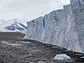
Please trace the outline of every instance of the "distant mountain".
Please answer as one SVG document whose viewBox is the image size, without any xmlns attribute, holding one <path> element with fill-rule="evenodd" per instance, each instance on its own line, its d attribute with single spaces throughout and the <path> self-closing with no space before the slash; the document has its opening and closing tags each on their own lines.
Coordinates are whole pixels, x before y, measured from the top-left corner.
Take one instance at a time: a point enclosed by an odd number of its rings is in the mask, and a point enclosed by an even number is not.
<svg viewBox="0 0 84 63">
<path fill-rule="evenodd" d="M 0 22 L 0 31 L 3 32 L 7 32 L 5 31 L 10 32 L 25 32 L 27 30 L 27 26 L 24 25 L 24 24 L 17 22 L 17 19 L 7 20 L 8 21 L 1 19 Z"/>
<path fill-rule="evenodd" d="M 21 23 L 15 23 L 10 25 L 4 28 L 7 30 L 20 30 L 20 31 L 28 29 L 27 28 L 27 27 Z"/>
</svg>

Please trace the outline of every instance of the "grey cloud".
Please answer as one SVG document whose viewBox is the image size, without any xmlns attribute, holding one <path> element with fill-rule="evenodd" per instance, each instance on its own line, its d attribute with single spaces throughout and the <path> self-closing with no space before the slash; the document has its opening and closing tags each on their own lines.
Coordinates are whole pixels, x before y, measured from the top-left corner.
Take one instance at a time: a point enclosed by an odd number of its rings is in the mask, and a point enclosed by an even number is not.
<svg viewBox="0 0 84 63">
<path fill-rule="evenodd" d="M 28 21 L 35 18 L 46 14 L 47 13 L 48 13 L 59 8 L 62 8 L 63 5 L 68 3 L 69 0 L 67 0 L 67 2 L 64 1 L 66 0 L 3 0 L 3 1 L 0 5 L 0 19 L 4 18 L 2 19 L 8 19 L 15 18 L 24 19 L 25 21 L 29 20 Z"/>
</svg>

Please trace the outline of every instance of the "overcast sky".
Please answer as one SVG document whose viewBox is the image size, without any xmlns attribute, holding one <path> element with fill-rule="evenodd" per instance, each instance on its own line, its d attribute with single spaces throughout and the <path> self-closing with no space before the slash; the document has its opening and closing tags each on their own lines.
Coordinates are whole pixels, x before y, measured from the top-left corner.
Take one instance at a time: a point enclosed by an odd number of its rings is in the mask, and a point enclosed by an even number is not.
<svg viewBox="0 0 84 63">
<path fill-rule="evenodd" d="M 16 18 L 20 20 L 18 21 L 25 22 L 26 22 L 36 18 L 40 16 L 43 16 L 48 13 L 54 10 L 63 8 L 63 5 L 69 4 L 70 3 L 69 0 L 0 0 L 0 19 L 7 19 L 5 20 L 11 19 L 15 19 Z"/>
</svg>

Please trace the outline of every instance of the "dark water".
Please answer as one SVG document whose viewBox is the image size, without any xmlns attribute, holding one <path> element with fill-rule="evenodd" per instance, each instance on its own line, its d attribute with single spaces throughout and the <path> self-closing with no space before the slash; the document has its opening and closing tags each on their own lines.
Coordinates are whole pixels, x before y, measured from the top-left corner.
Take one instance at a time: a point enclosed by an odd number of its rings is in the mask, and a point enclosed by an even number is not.
<svg viewBox="0 0 84 63">
<path fill-rule="evenodd" d="M 78 63 L 74 61 L 75 62 L 71 61 L 57 61 L 52 59 L 54 58 L 56 54 L 60 54 L 65 53 L 63 51 L 67 49 L 63 49 L 57 46 L 55 46 L 47 44 L 43 44 L 37 41 L 31 40 L 25 40 L 21 39 L 24 37 L 24 34 L 18 33 L 8 33 L 4 32 L 6 33 L 0 33 L 0 63 Z"/>
</svg>

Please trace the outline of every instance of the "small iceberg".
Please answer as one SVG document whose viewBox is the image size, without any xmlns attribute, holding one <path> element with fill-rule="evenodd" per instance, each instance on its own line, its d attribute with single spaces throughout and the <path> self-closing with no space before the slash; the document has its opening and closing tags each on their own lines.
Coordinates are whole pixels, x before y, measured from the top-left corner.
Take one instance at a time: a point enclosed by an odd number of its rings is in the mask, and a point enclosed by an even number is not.
<svg viewBox="0 0 84 63">
<path fill-rule="evenodd" d="M 65 54 L 57 54 L 54 58 L 54 60 L 71 60 L 71 58 Z"/>
<path fill-rule="evenodd" d="M 21 46 L 21 44 L 14 43 L 10 43 L 5 41 L 2 41 L 3 44 L 6 44 L 10 46 Z"/>
<path fill-rule="evenodd" d="M 26 44 L 29 44 L 31 42 L 26 42 L 24 41 L 20 43 Z"/>
<path fill-rule="evenodd" d="M 6 45 L 13 46 L 21 46 L 21 44 L 11 43 L 12 44 L 8 44 Z"/>
<path fill-rule="evenodd" d="M 8 44 L 8 42 L 4 41 L 1 42 L 4 44 Z"/>
</svg>

